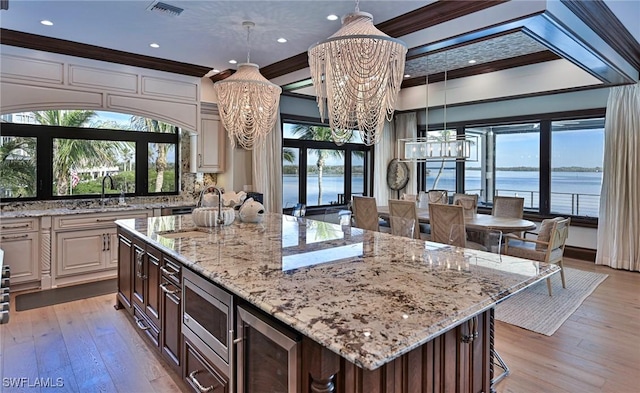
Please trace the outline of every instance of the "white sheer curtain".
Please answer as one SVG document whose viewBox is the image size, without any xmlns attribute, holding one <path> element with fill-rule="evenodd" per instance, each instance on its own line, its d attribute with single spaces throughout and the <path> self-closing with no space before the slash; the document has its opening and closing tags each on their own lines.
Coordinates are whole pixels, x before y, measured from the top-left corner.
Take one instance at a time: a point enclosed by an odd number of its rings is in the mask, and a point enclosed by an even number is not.
<svg viewBox="0 0 640 393">
<path fill-rule="evenodd" d="M 596 264 L 607 265 L 614 268 L 635 271 L 640 271 L 640 83 L 635 85 L 615 87 L 611 89 L 607 105 L 605 124 L 603 180 L 601 191 L 596 260 Z"/>
<path fill-rule="evenodd" d="M 259 144 L 254 147 L 252 156 L 253 178 L 253 185 L 256 192 L 263 193 L 265 210 L 269 212 L 282 212 L 282 135 L 280 114 L 278 114 L 277 120 L 273 130 L 267 136 L 263 144 Z"/>
<path fill-rule="evenodd" d="M 376 144 L 374 149 L 373 194 L 378 205 L 386 205 L 392 191 L 388 186 L 386 178 L 387 166 L 395 154 L 395 136 L 393 123 L 385 121 L 385 124 L 381 140 Z"/>
<path fill-rule="evenodd" d="M 394 117 L 396 135 L 396 139 L 413 138 L 417 138 L 417 116 L 415 112 L 399 114 Z M 410 173 L 409 180 L 404 192 L 408 194 L 418 194 L 417 185 L 417 163 L 408 163 Z M 397 147 L 394 143 L 394 157 L 397 157 Z"/>
</svg>

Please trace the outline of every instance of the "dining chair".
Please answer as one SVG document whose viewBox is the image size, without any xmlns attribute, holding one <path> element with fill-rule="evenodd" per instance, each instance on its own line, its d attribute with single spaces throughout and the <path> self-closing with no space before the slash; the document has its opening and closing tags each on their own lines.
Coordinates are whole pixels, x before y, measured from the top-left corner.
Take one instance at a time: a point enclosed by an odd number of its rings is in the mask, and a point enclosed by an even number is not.
<svg viewBox="0 0 640 393">
<path fill-rule="evenodd" d="M 389 209 L 389 217 L 398 217 L 410 220 L 413 220 L 414 228 L 413 234 L 413 238 L 417 239 L 421 239 L 417 209 L 415 202 L 409 201 L 399 200 L 393 199 L 389 199 L 388 203 Z M 425 240 L 428 237 L 424 236 Z"/>
<path fill-rule="evenodd" d="M 453 205 L 459 205 L 463 207 L 465 215 L 465 218 L 473 218 L 477 212 L 478 198 L 478 194 L 472 194 L 454 193 L 452 201 Z"/>
<path fill-rule="evenodd" d="M 428 203 L 431 203 L 448 204 L 448 191 L 446 190 L 434 189 L 427 191 L 427 195 Z"/>
<path fill-rule="evenodd" d="M 403 217 L 389 215 L 389 221 L 392 235 L 406 237 L 411 238 L 415 238 L 415 231 L 416 227 L 415 223 L 415 219 L 411 219 Z"/>
<path fill-rule="evenodd" d="M 374 231 L 379 231 L 379 220 L 377 208 L 377 203 L 375 197 L 361 196 L 353 196 L 353 203 L 352 203 L 354 222 L 354 227 Z"/>
<path fill-rule="evenodd" d="M 459 205 L 448 205 L 435 203 L 429 205 L 429 213 L 431 229 L 431 240 L 435 242 L 486 251 L 486 247 L 473 241 L 467 240 L 465 223 L 463 207 Z"/>
<path fill-rule="evenodd" d="M 416 194 L 409 194 L 403 193 L 400 199 L 402 200 L 411 201 L 415 203 L 418 201 L 418 195 Z"/>
<path fill-rule="evenodd" d="M 504 254 L 548 263 L 555 263 L 560 267 L 560 271 L 563 288 L 566 288 L 565 274 L 563 264 L 563 255 L 570 224 L 570 218 L 556 217 L 556 218 L 543 220 L 536 239 L 532 239 L 524 237 L 505 236 L 505 241 Z M 547 279 L 548 295 L 552 297 L 551 276 Z"/>
<path fill-rule="evenodd" d="M 523 219 L 524 198 L 520 197 L 494 196 L 493 201 L 492 215 L 496 217 L 517 218 Z"/>
</svg>

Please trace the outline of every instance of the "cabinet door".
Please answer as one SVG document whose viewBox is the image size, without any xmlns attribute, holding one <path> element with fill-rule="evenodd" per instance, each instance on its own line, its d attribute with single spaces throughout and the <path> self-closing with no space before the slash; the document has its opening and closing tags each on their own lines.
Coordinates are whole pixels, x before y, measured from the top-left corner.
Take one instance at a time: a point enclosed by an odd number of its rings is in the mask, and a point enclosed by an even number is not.
<svg viewBox="0 0 640 393">
<path fill-rule="evenodd" d="M 112 268 L 114 269 L 118 267 L 118 235 L 116 229 L 105 230 L 105 235 L 107 243 L 106 247 L 106 251 L 104 255 L 105 259 L 105 266 L 108 268 Z"/>
<path fill-rule="evenodd" d="M 129 234 L 123 231 L 119 231 L 118 236 L 118 284 L 118 298 L 122 305 L 130 310 L 131 306 L 132 286 L 133 260 L 132 241 Z"/>
<path fill-rule="evenodd" d="M 221 122 L 217 116 L 209 115 L 203 115 L 201 121 L 201 129 L 198 135 L 197 145 L 198 153 L 198 171 L 212 173 L 223 172 L 225 168 L 225 135 Z"/>
<path fill-rule="evenodd" d="M 161 322 L 161 341 L 162 355 L 177 372 L 181 371 L 181 300 L 180 288 L 172 282 L 163 277 L 161 285 L 162 295 Z"/>
<path fill-rule="evenodd" d="M 144 288 L 146 279 L 145 270 L 146 251 L 144 243 L 137 239 L 133 239 L 133 278 L 132 297 L 133 303 L 143 310 L 144 310 L 146 301 Z"/>
<path fill-rule="evenodd" d="M 65 232 L 61 232 L 56 235 L 57 276 L 65 276 L 90 272 L 103 269 L 106 267 L 104 254 L 107 248 L 107 237 L 105 236 L 106 230 L 102 229 L 89 230 Z"/>
<path fill-rule="evenodd" d="M 11 267 L 11 284 L 16 284 L 20 283 L 40 280 L 39 251 L 39 236 L 37 232 L 31 232 L 29 233 L 23 233 L 3 234 L 0 238 L 0 246 L 4 251 L 4 263 Z"/>
<path fill-rule="evenodd" d="M 160 263 L 162 256 L 161 251 L 147 245 L 145 267 L 145 277 L 146 275 L 144 286 L 145 295 L 144 310 L 147 316 L 156 327 L 160 327 L 160 305 L 161 301 L 160 278 Z"/>
</svg>

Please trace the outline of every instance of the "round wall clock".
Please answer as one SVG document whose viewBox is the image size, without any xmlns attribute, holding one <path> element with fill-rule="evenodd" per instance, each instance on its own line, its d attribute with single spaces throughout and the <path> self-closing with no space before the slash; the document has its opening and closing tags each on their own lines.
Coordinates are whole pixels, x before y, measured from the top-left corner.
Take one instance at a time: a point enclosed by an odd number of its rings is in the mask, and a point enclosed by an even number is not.
<svg viewBox="0 0 640 393">
<path fill-rule="evenodd" d="M 387 181 L 389 188 L 396 191 L 405 188 L 409 180 L 409 169 L 408 165 L 404 162 L 399 161 L 396 157 L 389 162 L 387 169 Z"/>
</svg>

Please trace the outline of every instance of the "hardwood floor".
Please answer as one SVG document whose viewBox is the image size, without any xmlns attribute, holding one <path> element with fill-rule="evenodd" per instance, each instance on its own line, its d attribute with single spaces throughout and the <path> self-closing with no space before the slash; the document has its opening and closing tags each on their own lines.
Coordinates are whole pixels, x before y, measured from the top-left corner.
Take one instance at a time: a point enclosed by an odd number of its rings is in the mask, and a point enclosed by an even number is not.
<svg viewBox="0 0 640 393">
<path fill-rule="evenodd" d="M 0 325 L 0 392 L 115 392 L 132 393 L 188 391 L 179 379 L 137 334 L 123 312 L 114 310 L 115 294 L 21 312 L 12 311 L 10 324 Z M 636 393 L 640 391 L 640 274 L 616 270 L 577 260 L 566 260 L 566 266 L 605 273 L 610 275 L 553 336 L 549 337 L 496 321 L 496 348 L 510 367 L 512 374 L 496 385 L 497 393 L 558 393 L 595 392 Z M 45 388 L 44 384 L 60 387 Z"/>
<path fill-rule="evenodd" d="M 0 327 L 0 392 L 117 392 L 128 393 L 175 392 L 188 391 L 177 376 L 165 365 L 161 359 L 138 334 L 123 312 L 114 310 L 115 294 L 88 299 L 20 312 L 15 311 L 13 301 L 10 322 Z"/>
<path fill-rule="evenodd" d="M 511 370 L 511 374 L 496 385 L 497 393 L 566 393 L 610 392 L 615 393 L 640 393 L 640 340 L 638 336 L 640 329 L 640 273 L 621 271 L 578 260 L 565 259 L 565 266 L 608 274 L 609 276 L 560 328 L 556 333 L 549 337 L 497 321 L 496 326 L 496 348 Z"/>
</svg>

